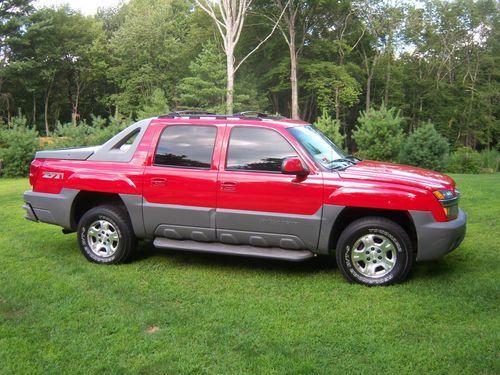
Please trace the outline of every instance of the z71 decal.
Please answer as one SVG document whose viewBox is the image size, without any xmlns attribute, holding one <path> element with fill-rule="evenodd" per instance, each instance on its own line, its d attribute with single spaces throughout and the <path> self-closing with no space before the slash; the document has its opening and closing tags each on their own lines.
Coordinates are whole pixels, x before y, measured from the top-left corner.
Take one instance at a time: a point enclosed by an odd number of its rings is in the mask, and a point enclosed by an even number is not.
<svg viewBox="0 0 500 375">
<path fill-rule="evenodd" d="M 64 173 L 60 172 L 43 172 L 42 178 L 51 179 L 63 179 L 64 177 Z"/>
</svg>

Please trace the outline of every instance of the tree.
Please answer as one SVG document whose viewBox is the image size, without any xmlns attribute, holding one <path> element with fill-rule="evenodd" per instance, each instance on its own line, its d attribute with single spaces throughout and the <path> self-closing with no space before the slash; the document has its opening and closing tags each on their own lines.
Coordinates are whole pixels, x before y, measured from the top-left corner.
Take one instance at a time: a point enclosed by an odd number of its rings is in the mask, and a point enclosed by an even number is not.
<svg viewBox="0 0 500 375">
<path fill-rule="evenodd" d="M 284 10 L 270 32 L 261 42 L 236 64 L 235 59 L 235 49 L 241 35 L 247 13 L 253 0 L 223 0 L 215 2 L 211 0 L 196 0 L 197 4 L 213 19 L 222 38 L 223 42 L 224 51 L 226 55 L 226 80 L 227 84 L 226 103 L 227 113 L 232 115 L 233 111 L 234 83 L 234 78 L 235 74 L 245 60 L 256 51 L 264 43 L 271 37 L 283 15 Z"/>
<path fill-rule="evenodd" d="M 364 31 L 359 18 L 353 8 L 351 0 L 344 0 L 342 1 L 325 1 L 321 2 L 321 6 L 320 13 L 322 13 L 317 30 L 318 35 L 322 35 L 326 43 L 332 43 L 331 61 L 336 62 L 339 67 L 355 80 L 352 72 L 358 70 L 357 66 L 351 62 L 346 63 L 346 58 L 350 57 L 352 52 L 356 49 L 364 35 Z M 342 98 L 342 86 L 335 86 L 335 118 L 340 121 L 343 107 L 346 103 Z M 325 48 L 324 43 L 319 42 L 321 48 Z M 354 101 L 348 104 L 351 106 L 356 103 Z"/>
<path fill-rule="evenodd" d="M 103 77 L 106 66 L 104 62 L 105 52 L 101 23 L 90 17 L 86 17 L 66 6 L 55 9 L 44 8 L 32 14 L 28 26 L 20 37 L 11 43 L 12 54 L 13 58 L 8 67 L 8 71 L 22 82 L 24 87 L 33 95 L 33 112 L 36 112 L 36 96 L 43 96 L 45 133 L 49 135 L 49 111 L 51 102 L 56 96 L 59 101 L 57 107 L 61 106 L 75 124 L 78 117 L 82 94 L 94 83 L 98 81 Z M 58 107 L 55 112 L 60 112 Z"/>
<path fill-rule="evenodd" d="M 363 22 L 366 30 L 365 34 L 368 42 L 360 44 L 364 67 L 366 72 L 366 90 L 365 111 L 368 111 L 371 105 L 371 90 L 375 72 L 381 57 L 385 53 L 388 57 L 387 62 L 385 90 L 385 101 L 389 100 L 390 64 L 392 56 L 394 52 L 395 36 L 395 32 L 401 24 L 403 17 L 401 8 L 393 6 L 385 0 L 358 1 L 356 7 L 357 11 Z"/>
<path fill-rule="evenodd" d="M 344 66 L 339 66 L 331 62 L 314 62 L 306 61 L 303 68 L 307 74 L 308 79 L 304 86 L 314 91 L 317 98 L 318 109 L 322 112 L 336 107 L 336 102 L 348 105 L 353 105 L 358 101 L 358 97 L 361 93 L 361 89 L 359 83 L 349 74 Z"/>
<path fill-rule="evenodd" d="M 395 108 L 387 108 L 383 103 L 378 111 L 372 108 L 365 112 L 363 111 L 358 119 L 358 128 L 352 133 L 358 148 L 358 152 L 361 157 L 375 160 L 392 162 L 396 161 L 400 151 L 403 139 L 402 124 L 402 119 Z"/>
<path fill-rule="evenodd" d="M 123 113 L 133 116 L 146 104 L 151 93 L 157 88 L 162 89 L 166 96 L 168 103 L 172 104 L 175 99 L 178 82 L 184 77 L 187 63 L 198 53 L 184 44 L 189 35 L 189 22 L 191 15 L 190 5 L 184 0 L 132 0 L 127 4 L 125 20 L 114 34 L 110 42 L 111 56 L 110 73 L 117 87 L 117 91 L 111 98 L 112 103 Z"/>
<path fill-rule="evenodd" d="M 352 106 L 358 102 L 359 95 L 361 94 L 361 87 L 357 80 L 347 72 L 346 65 L 338 65 L 334 63 L 326 61 L 322 62 L 304 61 L 304 70 L 306 77 L 305 83 L 303 85 L 305 89 L 311 90 L 316 98 L 317 105 L 322 114 L 330 112 L 335 109 L 337 124 L 341 123 L 338 117 L 338 110 L 341 105 Z M 342 143 L 338 145 L 347 149 L 347 144 Z M 344 126 L 344 134 L 347 134 L 347 130 Z M 347 143 L 347 136 L 345 140 Z"/>
<path fill-rule="evenodd" d="M 202 51 L 194 61 L 190 63 L 189 67 L 190 75 L 182 79 L 178 87 L 179 97 L 178 101 L 181 106 L 203 109 L 208 111 L 219 112 L 224 110 L 225 104 L 226 82 L 226 74 L 224 61 L 224 57 L 218 50 L 214 43 L 210 42 L 205 45 Z"/>
<path fill-rule="evenodd" d="M 26 22 L 26 18 L 33 9 L 31 5 L 32 0 L 2 0 L 0 3 L 0 105 L 3 104 L 5 108 L 7 116 L 7 121 L 10 122 L 11 111 L 12 93 L 3 91 L 4 84 L 7 79 L 6 68 L 12 56 L 11 55 L 10 43 L 12 39 L 18 38 L 21 30 Z"/>
<path fill-rule="evenodd" d="M 64 44 L 63 49 L 61 73 L 67 82 L 68 99 L 71 109 L 71 121 L 75 126 L 80 117 L 80 105 L 82 96 L 87 89 L 94 83 L 104 78 L 107 67 L 106 56 L 105 37 L 101 23 L 93 18 L 83 16 L 79 13 L 63 15 L 63 23 L 61 27 L 64 34 L 71 37 L 60 40 Z"/>
<path fill-rule="evenodd" d="M 445 138 L 438 133 L 432 123 L 429 122 L 422 125 L 415 131 L 408 136 L 402 148 L 400 158 L 401 163 L 420 167 L 428 169 L 440 171 L 444 170 L 445 164 L 445 159 L 448 153 L 449 146 Z"/>
<path fill-rule="evenodd" d="M 338 146 L 342 148 L 344 142 L 344 138 L 340 133 L 340 121 L 333 119 L 324 109 L 322 114 L 316 121 L 314 125 L 327 137 Z"/>
<path fill-rule="evenodd" d="M 498 103 L 498 81 L 494 66 L 499 66 L 494 62 L 499 53 L 491 53 L 491 48 L 498 50 L 498 39 L 499 11 L 497 2 L 489 0 L 473 1 L 461 0 L 446 2 L 434 0 L 425 2 L 425 8 L 411 9 L 405 29 L 406 45 L 413 45 L 413 51 L 405 67 L 407 80 L 406 84 L 409 95 L 406 99 L 411 111 L 411 124 L 414 128 L 419 121 L 431 119 L 441 134 L 445 135 L 451 144 L 465 144 L 474 147 L 480 144 L 490 147 L 494 142 L 495 129 L 500 124 L 495 120 L 498 116 L 497 106 L 491 106 L 492 101 Z"/>
<path fill-rule="evenodd" d="M 281 13 L 284 26 L 280 28 L 283 36 L 289 49 L 290 65 L 291 101 L 291 117 L 294 119 L 300 119 L 299 110 L 298 75 L 298 66 L 299 58 L 303 50 L 307 37 L 314 25 L 316 20 L 315 15 L 315 11 L 319 2 L 315 0 L 306 1 L 302 0 L 273 0 L 275 5 Z M 280 19 L 273 21 L 279 24 Z"/>
<path fill-rule="evenodd" d="M 145 102 L 142 109 L 138 111 L 138 118 L 141 119 L 157 116 L 168 113 L 169 109 L 165 95 L 162 89 L 158 88 L 155 88 Z"/>
</svg>

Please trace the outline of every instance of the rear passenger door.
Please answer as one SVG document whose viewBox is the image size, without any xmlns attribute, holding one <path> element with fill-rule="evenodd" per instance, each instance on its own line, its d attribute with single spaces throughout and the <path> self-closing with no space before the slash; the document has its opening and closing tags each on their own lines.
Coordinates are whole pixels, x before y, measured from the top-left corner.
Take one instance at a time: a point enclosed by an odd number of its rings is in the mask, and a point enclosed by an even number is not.
<svg viewBox="0 0 500 375">
<path fill-rule="evenodd" d="M 217 144 L 222 141 L 224 126 L 208 125 L 167 125 L 161 131 L 151 165 L 145 168 L 143 194 L 144 198 L 143 210 L 146 233 L 150 236 L 157 236 L 175 239 L 189 239 L 199 241 L 215 241 L 215 221 L 217 166 L 219 155 Z"/>
<path fill-rule="evenodd" d="M 228 125 L 226 132 L 230 132 L 229 138 L 224 146 L 219 175 L 216 218 L 217 236 L 221 242 L 237 244 L 248 244 L 256 246 L 271 246 L 291 249 L 316 248 L 320 232 L 323 186 L 322 174 L 311 165 L 309 174 L 305 179 L 297 180 L 295 176 L 281 174 L 281 166 L 284 158 L 300 155 L 283 134 L 276 130 L 255 125 L 248 126 Z"/>
</svg>

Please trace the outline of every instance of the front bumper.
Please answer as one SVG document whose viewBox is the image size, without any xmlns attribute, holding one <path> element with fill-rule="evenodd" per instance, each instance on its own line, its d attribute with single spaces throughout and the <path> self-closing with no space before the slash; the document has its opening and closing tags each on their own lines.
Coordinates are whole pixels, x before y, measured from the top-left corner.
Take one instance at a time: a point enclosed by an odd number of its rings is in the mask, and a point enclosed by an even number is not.
<svg viewBox="0 0 500 375">
<path fill-rule="evenodd" d="M 449 253 L 458 247 L 465 237 L 467 217 L 464 210 L 460 209 L 456 219 L 446 222 L 436 222 L 434 218 L 430 212 L 416 211 L 410 211 L 416 230 L 418 243 L 417 256 L 417 261 L 427 261 L 437 259 Z"/>
</svg>

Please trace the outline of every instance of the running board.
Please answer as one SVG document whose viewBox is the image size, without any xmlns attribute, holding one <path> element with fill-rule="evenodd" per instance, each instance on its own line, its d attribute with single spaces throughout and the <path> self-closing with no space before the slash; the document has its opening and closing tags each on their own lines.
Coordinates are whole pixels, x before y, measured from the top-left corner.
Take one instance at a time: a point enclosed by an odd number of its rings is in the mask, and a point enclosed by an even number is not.
<svg viewBox="0 0 500 375">
<path fill-rule="evenodd" d="M 284 260 L 299 262 L 314 257 L 314 253 L 308 250 L 288 250 L 272 247 L 257 247 L 246 245 L 232 245 L 220 243 L 206 242 L 200 242 L 189 240 L 176 240 L 160 237 L 156 237 L 153 243 L 155 247 L 160 248 L 208 253 L 225 254 L 239 256 L 259 257 L 262 258 Z"/>
</svg>

